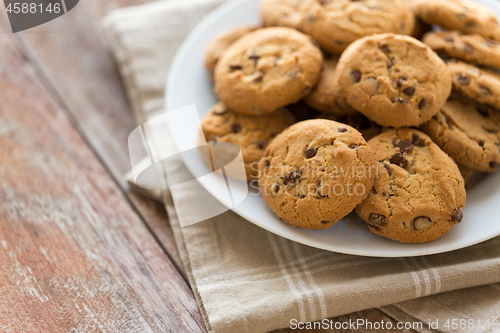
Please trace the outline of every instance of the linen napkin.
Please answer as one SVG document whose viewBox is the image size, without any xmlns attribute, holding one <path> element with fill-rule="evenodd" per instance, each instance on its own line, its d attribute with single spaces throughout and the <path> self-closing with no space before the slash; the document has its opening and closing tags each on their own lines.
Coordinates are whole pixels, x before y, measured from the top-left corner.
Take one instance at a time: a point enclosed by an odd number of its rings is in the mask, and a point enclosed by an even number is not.
<svg viewBox="0 0 500 333">
<path fill-rule="evenodd" d="M 263 332 L 290 326 L 298 322 L 315 321 L 369 308 L 376 307 L 403 322 L 423 322 L 422 328 L 415 327 L 418 331 L 467 332 L 495 332 L 500 324 L 500 271 L 500 237 L 472 247 L 443 254 L 410 258 L 368 258 L 328 252 L 301 245 L 265 231 L 231 212 L 226 213 L 201 223 L 181 228 L 170 194 L 165 190 L 163 197 L 186 273 L 209 332 Z M 110 14 L 103 22 L 103 28 L 120 69 L 134 115 L 138 125 L 163 111 L 165 81 L 171 61 L 179 45 L 193 27 L 222 0 L 164 0 L 144 5 L 120 9 Z M 188 172 L 181 160 L 170 160 L 166 168 L 167 179 L 182 177 Z M 141 190 L 158 200 L 162 200 L 160 192 Z M 165 143 L 172 145 L 172 140 L 165 128 Z M 129 173 L 126 177 L 132 188 L 136 187 Z"/>
</svg>

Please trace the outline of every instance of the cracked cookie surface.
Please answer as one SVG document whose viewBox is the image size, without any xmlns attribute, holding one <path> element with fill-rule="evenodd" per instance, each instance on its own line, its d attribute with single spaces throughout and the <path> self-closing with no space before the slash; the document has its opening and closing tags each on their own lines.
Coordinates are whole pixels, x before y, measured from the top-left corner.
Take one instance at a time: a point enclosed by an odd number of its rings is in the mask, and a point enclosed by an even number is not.
<svg viewBox="0 0 500 333">
<path fill-rule="evenodd" d="M 312 229 L 326 229 L 351 212 L 367 195 L 373 185 L 376 169 L 374 153 L 358 131 L 347 125 L 322 119 L 304 121 L 293 125 L 279 135 L 271 142 L 259 164 L 259 186 L 266 203 L 283 221 L 294 226 Z"/>
<path fill-rule="evenodd" d="M 218 103 L 210 109 L 201 122 L 206 141 L 214 143 L 221 142 L 227 142 L 236 144 L 240 147 L 245 167 L 246 174 L 249 181 L 257 179 L 258 173 L 258 162 L 264 154 L 265 150 L 273 138 L 295 122 L 295 117 L 289 110 L 282 108 L 272 113 L 260 116 L 250 116 L 237 113 L 227 108 L 222 103 Z"/>
<path fill-rule="evenodd" d="M 358 112 L 349 105 L 336 80 L 336 70 L 338 62 L 338 58 L 334 56 L 325 55 L 323 69 L 318 83 L 311 93 L 304 97 L 303 101 L 317 110 L 338 115 L 344 115 Z"/>
<path fill-rule="evenodd" d="M 208 45 L 206 49 L 205 56 L 205 66 L 210 77 L 213 81 L 214 70 L 217 63 L 219 59 L 226 49 L 237 40 L 246 34 L 257 29 L 257 27 L 249 26 L 240 26 L 235 28 L 221 33 L 213 38 Z"/>
<path fill-rule="evenodd" d="M 423 42 L 438 53 L 443 53 L 455 58 L 471 62 L 478 65 L 500 68 L 500 43 L 494 40 L 485 38 L 477 34 L 471 35 L 464 35 L 456 31 L 449 32 L 445 31 L 443 32 L 428 32 L 423 38 Z"/>
<path fill-rule="evenodd" d="M 304 19 L 304 31 L 316 39 L 323 49 L 334 54 L 340 55 L 353 41 L 370 35 L 390 32 L 400 34 L 409 35 L 414 30 L 415 18 L 412 9 L 406 1 L 394 0 L 363 0 L 359 1 L 341 0 L 303 0 L 302 8 Z"/>
<path fill-rule="evenodd" d="M 487 38 L 491 38 L 500 41 L 500 27 L 494 12 L 489 8 L 474 1 L 462 0 L 417 0 L 414 6 L 417 16 L 426 23 L 440 26 L 448 30 L 457 30 L 465 34 L 479 34 Z"/>
<path fill-rule="evenodd" d="M 228 107 L 237 112 L 250 115 L 260 115 L 272 112 L 279 108 L 296 102 L 311 92 L 319 79 L 323 59 L 321 51 L 314 44 L 310 37 L 291 28 L 279 27 L 269 27 L 260 29 L 245 35 L 230 46 L 222 56 L 216 66 L 215 73 L 215 90 L 221 101 Z"/>
<path fill-rule="evenodd" d="M 383 34 L 363 38 L 351 44 L 341 56 L 337 69 L 337 80 L 350 105 L 380 125 L 393 127 L 418 126 L 429 120 L 446 101 L 451 92 L 451 79 L 446 64 L 429 47 L 412 37 L 389 34 Z"/>
<path fill-rule="evenodd" d="M 454 158 L 457 163 L 469 168 L 486 172 L 494 172 L 500 170 L 500 113 L 492 108 L 485 105 L 481 105 L 461 98 L 450 98 L 443 108 L 427 123 L 422 126 L 422 130 L 426 132 L 444 151 Z"/>
<path fill-rule="evenodd" d="M 303 15 L 300 9 L 300 6 L 304 0 L 264 0 L 261 4 L 260 11 L 264 27 L 265 26 L 281 26 L 293 28 L 302 31 L 303 29 Z"/>
<path fill-rule="evenodd" d="M 463 179 L 455 162 L 433 142 L 426 134 L 414 129 L 392 129 L 370 140 L 369 145 L 374 149 L 379 171 L 373 188 L 367 198 L 356 209 L 357 214 L 365 221 L 372 232 L 399 242 L 408 243 L 423 243 L 432 241 L 442 237 L 456 224 L 462 221 L 462 210 L 465 204 L 466 196 Z"/>
<path fill-rule="evenodd" d="M 472 65 L 457 61 L 448 61 L 447 63 L 453 82 L 453 89 L 468 97 L 481 103 L 488 104 L 500 109 L 500 74 L 494 71 L 480 68 Z"/>
</svg>

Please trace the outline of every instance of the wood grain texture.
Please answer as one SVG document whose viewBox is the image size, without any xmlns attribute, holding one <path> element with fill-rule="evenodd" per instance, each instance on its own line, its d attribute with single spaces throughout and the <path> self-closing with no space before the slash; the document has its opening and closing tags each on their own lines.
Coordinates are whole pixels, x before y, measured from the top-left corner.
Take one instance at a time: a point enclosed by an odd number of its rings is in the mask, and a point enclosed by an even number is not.
<svg viewBox="0 0 500 333">
<path fill-rule="evenodd" d="M 144 3 L 149 0 L 84 0 L 67 15 L 28 32 L 15 34 L 22 51 L 15 51 L 20 60 L 26 56 L 36 65 L 38 73 L 32 72 L 32 76 L 41 76 L 39 101 L 52 94 L 83 137 L 122 189 L 114 188 L 111 181 L 103 187 L 99 177 L 107 177 L 107 172 L 98 166 L 99 176 L 80 176 L 75 178 L 86 191 L 72 185 L 67 192 L 48 193 L 46 187 L 61 191 L 59 186 L 74 181 L 72 172 L 63 174 L 70 178 L 55 186 L 35 177 L 31 183 L 31 170 L 21 169 L 22 160 L 8 164 L 18 169 L 9 176 L 18 188 L 26 188 L 27 193 L 33 193 L 33 184 L 38 184 L 43 201 L 38 211 L 43 219 L 49 219 L 46 211 L 58 211 L 61 197 L 69 201 L 63 213 L 72 216 L 64 221 L 69 224 L 77 216 L 87 222 L 84 227 L 77 223 L 63 232 L 56 223 L 33 229 L 36 225 L 21 223 L 17 235 L 11 234 L 8 245 L 16 242 L 16 237 L 28 237 L 16 248 L 17 258 L 8 265 L 12 271 L 4 271 L 2 283 L 12 283 L 10 294 L 0 293 L 1 301 L 9 302 L 0 315 L 0 331 L 4 324 L 2 318 L 17 318 L 11 327 L 36 313 L 38 317 L 30 320 L 34 323 L 44 320 L 48 328 L 64 331 L 66 327 L 82 322 L 81 328 L 91 327 L 87 318 L 94 318 L 93 327 L 109 328 L 125 321 L 139 331 L 160 331 L 179 327 L 199 330 L 200 320 L 199 313 L 193 309 L 193 296 L 179 280 L 179 289 L 166 296 L 175 299 L 163 300 L 162 285 L 173 286 L 166 282 L 173 270 L 172 266 L 156 246 L 152 237 L 148 238 L 149 245 L 136 243 L 135 229 L 124 232 L 131 222 L 121 225 L 122 221 L 132 219 L 136 228 L 140 228 L 140 222 L 126 203 L 128 199 L 177 267 L 183 273 L 182 266 L 164 210 L 162 205 L 127 191 L 122 177 L 129 169 L 127 138 L 135 125 L 114 61 L 101 33 L 99 22 L 104 15 L 116 8 Z M 80 156 L 76 166 L 88 172 L 87 160 L 79 155 L 81 149 L 86 149 L 84 143 L 69 147 L 60 142 L 66 139 L 52 138 L 55 143 L 46 146 L 45 141 L 35 135 L 31 140 L 35 150 L 43 148 L 43 152 L 37 158 L 48 163 L 38 165 L 48 172 L 55 166 L 70 164 L 73 156 Z M 16 310 L 19 306 L 18 289 L 12 276 L 21 276 L 25 280 L 36 279 L 46 285 L 64 286 L 64 294 L 53 293 L 44 311 L 38 309 L 41 301 L 25 304 L 22 313 Z M 89 317 L 83 316 L 81 310 L 65 303 L 68 297 L 75 301 L 93 294 Z M 366 318 L 372 321 L 393 320 L 378 310 L 368 310 L 339 318 Z M 67 135 L 77 136 L 60 111 L 48 109 L 38 110 L 38 115 L 44 119 L 46 111 L 62 121 Z M 110 261 L 105 265 L 83 252 L 90 249 L 119 257 L 121 261 Z M 92 224 L 110 220 L 108 227 L 117 228 L 117 235 L 108 230 L 104 238 L 100 237 L 102 230 Z M 79 280 L 67 273 L 72 270 L 91 273 L 94 279 Z M 121 275 L 122 271 L 137 274 L 132 289 Z M 9 231 L 12 218 L 5 218 L 5 210 L 0 209 L 0 223 Z M 106 306 L 116 306 L 121 316 L 114 318 L 105 314 Z M 128 253 L 128 247 L 149 251 L 147 258 Z M 65 153 L 67 162 L 61 163 L 51 151 L 54 147 Z M 51 250 L 49 258 L 58 258 L 57 265 L 47 259 L 39 258 L 44 243 L 43 251 Z M 118 216 L 104 204 L 120 206 L 127 214 Z M 31 206 L 32 202 L 19 193 L 15 198 L 21 204 Z M 174 313 L 168 307 L 176 298 L 182 301 L 173 308 L 184 315 Z M 58 253 L 59 248 L 71 250 L 71 256 Z M 104 300 L 113 293 L 118 293 L 113 302 Z M 31 127 L 43 123 L 39 120 L 31 119 Z M 12 150 L 21 151 L 30 147 L 24 147 L 12 146 Z M 16 106 L 17 113 L 26 110 L 27 106 Z M 85 237 L 98 237 L 88 245 Z M 187 313 L 193 316 L 193 321 L 182 317 Z M 10 108 L 13 100 L 1 101 Z M 68 231 L 76 232 L 76 236 L 67 238 Z M 36 284 L 34 294 L 43 295 Z M 90 215 L 81 205 L 95 211 Z M 155 271 L 151 272 L 150 262 L 155 262 Z M 17 126 L 25 127 L 22 116 Z M 141 237 L 147 237 L 147 230 L 142 230 Z M 63 272 L 55 271 L 60 262 Z M 36 267 L 36 274 L 25 270 Z M 56 320 L 58 316 L 68 319 L 63 322 Z M 6 26 L 5 17 L 0 17 L 1 22 Z M 29 158 L 28 152 L 23 152 L 23 158 Z M 11 206 L 8 211 L 19 209 Z M 94 159 L 91 164 L 99 165 Z M 118 246 L 117 241 L 126 244 Z M 153 320 L 143 313 L 149 313 Z M 52 284 L 45 280 L 55 280 Z M 121 197 L 124 192 L 127 198 Z"/>
<path fill-rule="evenodd" d="M 112 1 L 86 0 L 80 2 L 76 8 L 64 16 L 28 31 L 15 34 L 24 53 L 36 65 L 48 88 L 54 92 L 63 108 L 68 114 L 73 123 L 106 167 L 145 221 L 152 230 L 161 230 L 158 237 L 163 240 L 164 248 L 180 272 L 184 275 L 183 268 L 165 212 L 161 205 L 127 190 L 123 177 L 130 169 L 130 163 L 127 142 L 128 136 L 136 126 L 132 116 L 116 65 L 104 39 L 100 25 L 101 19 L 108 13 L 117 8 L 146 3 L 150 0 L 116 0 Z M 7 27 L 6 17 L 0 16 L 1 22 Z"/>
<path fill-rule="evenodd" d="M 121 191 L 69 121 L 40 79 L 28 60 L 12 41 L 13 36 L 0 29 L 0 154 L 0 260 L 2 267 L 0 278 L 0 332 L 65 332 L 73 330 L 79 332 L 98 331 L 161 332 L 203 332 L 204 325 L 189 287 L 126 200 Z"/>
</svg>

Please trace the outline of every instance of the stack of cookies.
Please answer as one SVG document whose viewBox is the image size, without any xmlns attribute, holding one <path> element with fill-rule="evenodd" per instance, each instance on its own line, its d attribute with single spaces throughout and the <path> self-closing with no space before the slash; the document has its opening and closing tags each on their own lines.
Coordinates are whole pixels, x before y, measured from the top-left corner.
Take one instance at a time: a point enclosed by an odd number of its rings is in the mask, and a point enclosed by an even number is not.
<svg viewBox="0 0 500 333">
<path fill-rule="evenodd" d="M 440 238 L 462 219 L 466 196 L 465 183 L 477 170 L 490 173 L 500 170 L 500 25 L 488 8 L 467 0 L 360 0 L 264 0 L 261 5 L 263 27 L 242 26 L 217 36 L 207 47 L 206 66 L 220 101 L 206 115 L 201 124 L 205 138 L 212 146 L 222 142 L 236 143 L 241 149 L 248 181 L 257 183 L 268 206 L 285 222 L 293 226 L 311 229 L 327 229 L 354 210 L 374 233 L 403 243 L 424 243 Z"/>
</svg>

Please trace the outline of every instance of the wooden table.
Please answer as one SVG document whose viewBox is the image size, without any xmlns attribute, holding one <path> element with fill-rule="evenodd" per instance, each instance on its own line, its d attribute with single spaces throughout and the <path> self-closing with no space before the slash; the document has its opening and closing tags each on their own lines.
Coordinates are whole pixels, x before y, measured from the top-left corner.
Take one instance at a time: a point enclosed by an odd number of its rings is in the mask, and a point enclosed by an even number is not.
<svg viewBox="0 0 500 333">
<path fill-rule="evenodd" d="M 81 332 L 96 331 L 119 332 L 202 332 L 206 329 L 183 270 L 164 208 L 161 204 L 128 191 L 122 177 L 130 168 L 127 145 L 128 136 L 135 126 L 116 66 L 100 30 L 100 19 L 114 9 L 143 3 L 148 0 L 84 0 L 68 14 L 42 26 L 15 34 L 11 34 L 3 3 L 0 8 L 0 261 L 2 270 L 0 276 L 0 332 Z M 377 310 L 373 309 L 336 318 L 340 321 L 361 318 L 377 321 L 396 321 Z"/>
</svg>

